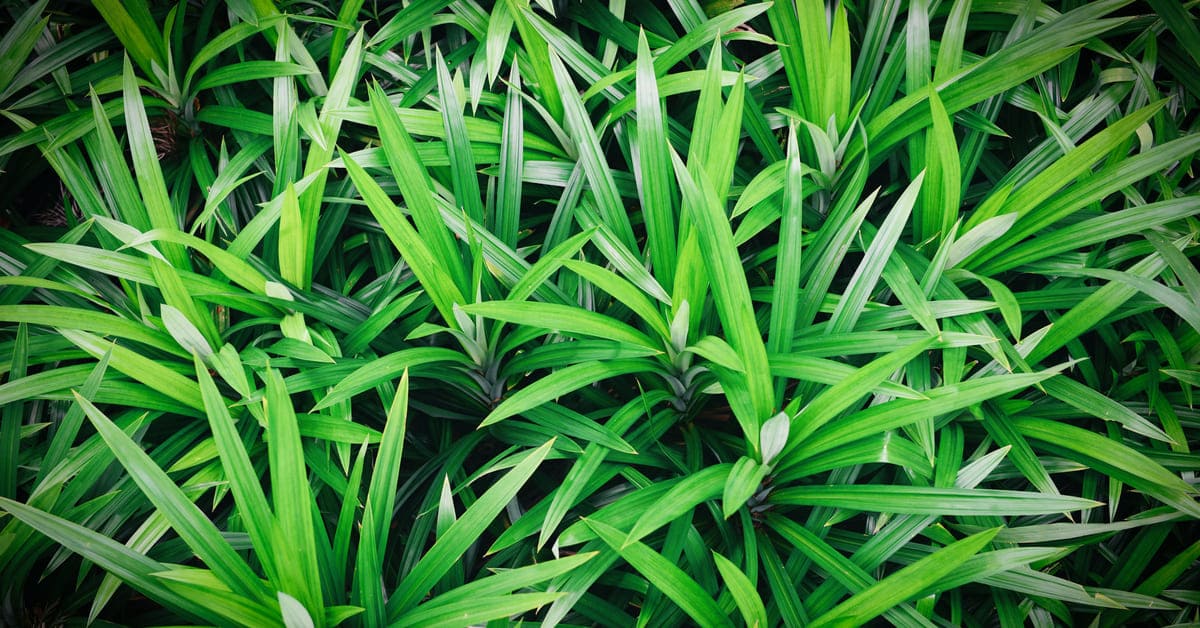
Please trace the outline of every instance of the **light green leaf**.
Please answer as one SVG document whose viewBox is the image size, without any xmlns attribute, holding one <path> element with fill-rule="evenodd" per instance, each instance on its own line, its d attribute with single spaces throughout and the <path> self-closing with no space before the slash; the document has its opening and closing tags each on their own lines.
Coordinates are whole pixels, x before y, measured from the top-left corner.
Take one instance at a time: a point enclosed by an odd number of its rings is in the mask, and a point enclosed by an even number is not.
<svg viewBox="0 0 1200 628">
<path fill-rule="evenodd" d="M 289 181 L 283 194 L 279 224 L 279 242 L 278 251 L 280 274 L 286 281 L 301 288 L 304 284 L 304 233 L 305 229 L 295 188 Z"/>
<path fill-rule="evenodd" d="M 145 108 L 138 84 L 128 57 L 125 57 L 122 85 L 126 132 L 141 198 L 144 203 L 152 228 L 179 229 L 179 219 L 170 199 L 159 162 L 155 143 L 151 133 Z M 166 244 L 162 253 L 175 269 L 187 270 L 192 267 L 184 249 L 176 244 Z M 154 60 L 161 66 L 165 65 L 160 58 Z"/>
<path fill-rule="evenodd" d="M 766 463 L 760 463 L 752 458 L 743 456 L 734 463 L 726 478 L 722 496 L 722 505 L 723 515 L 727 519 L 737 512 L 761 487 L 763 481 L 770 469 Z"/>
<path fill-rule="evenodd" d="M 277 595 L 282 616 L 283 623 L 286 628 L 314 628 L 314 623 L 310 614 L 300 602 L 293 597 L 282 591 L 278 591 Z"/>
<path fill-rule="evenodd" d="M 167 304 L 162 304 L 161 309 L 163 323 L 167 330 L 185 351 L 199 355 L 203 359 L 207 359 L 213 354 L 213 350 L 198 329 L 177 309 Z"/>
</svg>

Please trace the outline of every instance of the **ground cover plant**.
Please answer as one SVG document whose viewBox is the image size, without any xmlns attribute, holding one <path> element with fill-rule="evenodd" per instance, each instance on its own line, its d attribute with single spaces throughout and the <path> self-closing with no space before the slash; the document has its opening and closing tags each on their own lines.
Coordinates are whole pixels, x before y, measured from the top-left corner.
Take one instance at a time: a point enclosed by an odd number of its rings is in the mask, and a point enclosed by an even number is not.
<svg viewBox="0 0 1200 628">
<path fill-rule="evenodd" d="M 1183 625 L 1200 621 L 1197 390 L 1200 381 L 1200 193 L 1195 178 L 1200 51 L 1195 2 L 944 0 L 698 2 L 414 0 L 404 3 L 45 1 L 2 3 L 0 86 L 0 624 L 9 625 L 745 625 Z"/>
</svg>

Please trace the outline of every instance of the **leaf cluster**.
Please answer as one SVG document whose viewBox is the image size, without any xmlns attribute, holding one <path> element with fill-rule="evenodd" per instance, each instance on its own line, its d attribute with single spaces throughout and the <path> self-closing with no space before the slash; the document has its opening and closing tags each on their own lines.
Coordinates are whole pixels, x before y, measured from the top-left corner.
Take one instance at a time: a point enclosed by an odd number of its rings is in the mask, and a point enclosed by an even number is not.
<svg viewBox="0 0 1200 628">
<path fill-rule="evenodd" d="M 1200 39 L 1195 2 L 926 0 L 638 3 L 621 0 L 413 0 L 408 3 L 96 0 L 90 3 L 0 4 L 0 622 L 328 626 L 601 625 L 1067 625 L 1182 624 L 1198 621 L 1200 387 L 1200 187 L 1195 176 Z"/>
</svg>

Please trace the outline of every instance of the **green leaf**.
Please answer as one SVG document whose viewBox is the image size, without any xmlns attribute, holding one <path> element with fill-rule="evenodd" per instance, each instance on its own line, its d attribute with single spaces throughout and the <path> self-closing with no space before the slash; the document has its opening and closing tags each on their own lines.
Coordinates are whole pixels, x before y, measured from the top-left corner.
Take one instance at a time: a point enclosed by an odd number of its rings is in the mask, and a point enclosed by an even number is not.
<svg viewBox="0 0 1200 628">
<path fill-rule="evenodd" d="M 611 295 L 635 313 L 664 341 L 669 340 L 670 334 L 665 320 L 659 310 L 650 299 L 630 282 L 600 266 L 577 260 L 566 260 L 563 265 Z"/>
<path fill-rule="evenodd" d="M 705 468 L 685 476 L 664 495 L 658 507 L 650 509 L 641 514 L 631 529 L 625 543 L 626 547 L 640 540 L 650 533 L 690 512 L 700 504 L 719 495 L 726 484 L 728 476 L 737 465 L 720 464 Z"/>
<path fill-rule="evenodd" d="M 439 50 L 435 50 L 435 63 L 442 117 L 446 135 L 446 145 L 451 166 L 451 179 L 456 209 L 465 212 L 468 217 L 476 222 L 483 223 L 484 215 L 475 162 L 463 117 L 462 104 L 458 99 L 448 70 Z"/>
<path fill-rule="evenodd" d="M 939 582 L 936 588 L 944 590 L 959 587 L 972 582 L 978 582 L 995 575 L 1020 569 L 1028 569 L 1027 565 L 1034 562 L 1049 561 L 1060 558 L 1067 553 L 1062 549 L 1051 547 L 1047 548 L 1031 547 L 1000 549 L 979 554 L 970 558 Z"/>
<path fill-rule="evenodd" d="M 100 333 L 142 344 L 155 349 L 183 357 L 187 355 L 177 342 L 173 341 L 171 336 L 151 327 L 113 315 L 82 308 L 47 305 L 25 304 L 27 305 L 0 305 L 0 321 Z"/>
<path fill-rule="evenodd" d="M 49 0 L 40 0 L 29 7 L 12 22 L 0 42 L 0 93 L 4 92 L 17 74 L 18 70 L 25 64 L 49 18 L 40 18 Z"/>
<path fill-rule="evenodd" d="M 421 605 L 390 625 L 400 627 L 413 626 L 447 628 L 454 628 L 467 625 L 478 625 L 497 620 L 503 620 L 546 605 L 565 595 L 562 591 L 549 593 L 516 593 L 499 596 L 484 596 L 461 600 L 453 605 Z"/>
<path fill-rule="evenodd" d="M 520 0 L 504 0 L 513 18 L 531 65 L 540 98 L 540 102 L 544 103 L 550 117 L 554 120 L 560 122 L 564 119 L 563 97 L 559 93 L 556 74 L 549 59 L 549 47 L 545 39 L 531 21 L 536 18 L 530 9 L 528 3 Z"/>
<path fill-rule="evenodd" d="M 779 489 L 772 493 L 770 501 L 777 504 L 816 506 L 832 506 L 852 510 L 932 515 L 1020 515 L 1051 514 L 1096 507 L 1103 504 L 1083 498 L 997 489 L 968 489 L 890 485 L 812 485 Z"/>
<path fill-rule="evenodd" d="M 288 76 L 306 75 L 312 70 L 297 63 L 263 60 L 254 60 L 224 65 L 204 75 L 194 86 L 194 91 L 198 91 L 241 82 Z"/>
<path fill-rule="evenodd" d="M 523 388 L 510 396 L 493 409 L 479 426 L 481 428 L 499 422 L 601 380 L 628 374 L 649 370 L 651 363 L 641 360 L 626 359 L 607 362 L 592 362 L 576 364 L 560 369 Z"/>
<path fill-rule="evenodd" d="M 661 285 L 646 269 L 643 261 L 618 241 L 617 237 L 585 199 L 576 209 L 575 216 L 582 228 L 589 230 L 595 230 L 592 242 L 608 260 L 614 268 L 648 295 L 656 298 L 665 304 L 670 303 L 671 299 Z"/>
<path fill-rule="evenodd" d="M 1045 392 L 1075 408 L 1101 419 L 1117 422 L 1130 431 L 1164 442 L 1171 443 L 1173 439 L 1149 421 L 1126 406 L 1081 383 L 1066 377 L 1056 377 L 1045 381 L 1042 385 Z"/>
<path fill-rule="evenodd" d="M 684 350 L 690 352 L 726 369 L 742 374 L 746 373 L 746 367 L 738 353 L 723 340 L 719 337 L 710 335 L 701 338 L 691 345 L 687 346 Z"/>
<path fill-rule="evenodd" d="M 663 285 L 673 284 L 676 261 L 676 219 L 674 180 L 666 165 L 669 161 L 666 121 L 663 115 L 662 104 L 652 58 L 644 30 L 639 29 L 636 69 L 636 133 L 638 144 L 638 166 L 635 173 L 647 231 L 647 249 L 655 275 Z"/>
<path fill-rule="evenodd" d="M 920 208 L 914 215 L 914 241 L 920 242 L 933 238 L 940 240 L 948 237 L 952 226 L 958 220 L 962 187 L 959 152 L 951 120 L 936 90 L 930 87 L 928 93 L 932 124 L 925 139 L 927 184 L 922 192 L 922 202 Z"/>
<path fill-rule="evenodd" d="M 268 599 L 265 587 L 207 517 L 138 445 L 89 401 L 76 394 L 76 400 L 101 436 L 144 494 L 167 519 L 173 528 L 195 553 L 238 594 L 262 604 Z"/>
<path fill-rule="evenodd" d="M 809 276 L 805 288 L 805 294 L 825 294 L 832 284 L 835 274 L 849 250 L 851 242 L 860 229 L 878 194 L 878 190 L 872 192 L 855 207 L 854 201 L 866 182 L 867 167 L 864 160 L 858 165 L 851 183 L 854 191 L 846 191 L 830 212 L 830 216 L 818 233 L 818 239 L 810 249 L 814 254 L 805 256 L 804 270 Z M 797 324 L 801 326 L 811 325 L 822 305 L 823 298 L 805 299 L 797 316 Z"/>
<path fill-rule="evenodd" d="M 1049 215 L 1057 217 L 1058 212 L 1052 212 L 1053 204 L 1048 207 L 1042 205 L 1066 184 L 1073 181 L 1124 142 L 1134 131 L 1157 113 L 1166 102 L 1160 101 L 1137 110 L 1096 134 L 1065 155 L 1012 193 L 1003 204 L 990 205 L 991 213 L 975 212 L 965 225 L 969 229 L 979 224 L 982 220 L 1004 213 L 1016 213 L 1019 217 L 1016 225 L 997 242 L 968 260 L 969 264 L 976 266 L 994 256 L 1015 242 L 1048 225 L 1043 216 Z"/>
<path fill-rule="evenodd" d="M 192 596 L 170 587 L 154 575 L 168 570 L 167 566 L 134 551 L 106 536 L 65 519 L 5 498 L 0 498 L 0 508 L 69 549 L 95 562 L 153 600 L 189 616 L 217 624 L 234 624 L 253 620 L 267 626 L 277 620 L 275 614 L 260 605 L 244 604 L 243 608 L 254 614 L 228 615 L 221 612 L 229 607 L 222 605 L 211 606 L 198 601 Z"/>
<path fill-rule="evenodd" d="M 792 93 L 792 108 L 800 112 L 805 119 L 823 124 L 832 113 L 824 110 L 825 77 L 832 77 L 828 67 L 829 44 L 824 7 L 819 7 L 813 2 L 773 3 L 768 5 L 767 16 L 778 41 L 782 43 L 783 64 Z"/>
<path fill-rule="evenodd" d="M 484 493 L 455 521 L 411 570 L 389 598 L 387 606 L 390 621 L 394 621 L 411 611 L 436 583 L 461 557 L 464 552 L 474 543 L 500 512 L 515 496 L 549 452 L 553 444 L 552 440 L 525 455 L 523 459 Z"/>
<path fill-rule="evenodd" d="M 269 506 L 262 488 L 261 479 L 255 469 L 227 406 L 206 366 L 196 356 L 195 367 L 205 410 L 224 472 L 245 526 L 258 555 L 261 559 L 269 580 L 278 582 L 277 557 L 274 548 L 276 541 L 276 520 Z M 236 368 L 242 368 L 239 360 Z"/>
<path fill-rule="evenodd" d="M 949 113 L 953 114 L 1013 87 L 1057 65 L 1075 53 L 1081 44 L 1090 38 L 1120 25 L 1125 20 L 1099 18 L 1126 4 L 1127 0 L 1088 3 L 1062 15 L 1017 41 L 1002 47 L 994 53 L 935 84 Z M 929 108 L 917 107 L 927 95 L 922 91 L 897 100 L 867 124 L 866 134 L 871 140 L 871 149 L 874 155 L 885 155 L 889 148 L 930 123 L 924 116 Z M 856 156 L 852 149 L 847 158 Z"/>
<path fill-rule="evenodd" d="M 817 396 L 796 416 L 794 429 L 789 432 L 789 443 L 799 443 L 871 392 L 899 369 L 933 346 L 936 338 L 928 338 L 878 358 L 832 386 Z"/>
<path fill-rule="evenodd" d="M 513 301 L 523 301 L 534 295 L 541 286 L 568 260 L 578 253 L 580 249 L 590 241 L 597 229 L 592 228 L 584 231 L 569 238 L 543 254 L 519 279 L 510 289 L 508 300 Z M 563 302 L 567 302 L 564 296 Z"/>
<path fill-rule="evenodd" d="M 448 323 L 455 320 L 452 313 L 453 305 L 466 303 L 454 274 L 456 267 L 461 272 L 461 266 L 455 264 L 458 254 L 450 244 L 449 254 L 445 251 L 435 252 L 426 243 L 427 239 L 437 243 L 439 236 L 432 235 L 439 232 L 446 233 L 439 216 L 437 229 L 424 230 L 419 234 L 373 179 L 348 155 L 340 153 L 347 171 L 368 207 L 392 242 L 400 252 L 431 297 L 442 316 Z M 405 197 L 411 207 L 418 194 Z M 421 220 L 422 212 L 414 211 L 414 218 Z M 407 174 L 397 175 L 397 180 L 406 180 Z M 421 176 L 428 177 L 421 168 Z M 449 239 L 448 232 L 443 239 Z"/>
<path fill-rule="evenodd" d="M 206 41 L 203 46 L 190 57 L 190 62 L 184 77 L 182 92 L 187 93 L 195 75 L 210 61 L 217 57 L 220 53 L 236 45 L 245 39 L 268 28 L 274 28 L 281 19 L 281 17 L 260 19 L 257 23 L 244 22 L 232 25 Z"/>
<path fill-rule="evenodd" d="M 386 23 L 382 25 L 368 43 L 370 46 L 385 49 L 391 49 L 400 41 L 428 26 L 430 19 L 440 10 L 450 3 L 450 0 L 415 0 L 396 12 Z"/>
<path fill-rule="evenodd" d="M 786 169 L 784 176 L 782 210 L 778 249 L 775 267 L 775 280 L 772 289 L 772 304 L 767 346 L 769 353 L 789 353 L 793 341 L 800 299 L 799 291 L 801 281 L 803 193 L 803 166 L 800 160 L 796 135 L 797 129 L 793 124 L 788 135 Z"/>
<path fill-rule="evenodd" d="M 628 543 L 620 531 L 602 522 L 584 518 L 584 522 L 610 547 L 615 550 L 644 577 L 688 614 L 697 624 L 704 627 L 732 625 L 728 618 L 705 591 L 685 572 L 658 553 L 640 542 Z"/>
<path fill-rule="evenodd" d="M 885 463 L 902 467 L 915 476 L 927 478 L 932 476 L 932 468 L 926 452 L 915 444 L 905 438 L 894 436 L 895 432 L 887 432 L 833 448 L 820 456 L 793 465 L 789 463 L 785 469 L 776 475 L 777 481 L 781 483 L 794 479 L 807 477 L 830 470 L 862 464 L 875 463 Z"/>
<path fill-rule="evenodd" d="M 954 542 L 900 570 L 852 596 L 847 600 L 813 621 L 811 625 L 816 626 L 838 625 L 851 619 L 856 623 L 864 623 L 876 617 L 900 602 L 911 599 L 929 589 L 958 566 L 976 554 L 991 542 L 999 530 L 991 529 Z"/>
<path fill-rule="evenodd" d="M 836 385 L 855 375 L 858 369 L 847 364 L 830 359 L 810 357 L 798 353 L 784 356 L 769 356 L 773 374 L 805 382 L 812 382 L 829 385 Z M 884 379 L 872 391 L 906 399 L 925 399 L 925 395 L 907 386 Z M 824 346 L 835 347 L 845 346 L 845 342 L 853 338 L 880 340 L 880 338 L 872 338 L 871 332 L 844 334 L 822 338 L 837 338 L 837 340 Z M 893 348 L 889 345 L 872 345 L 873 351 Z M 925 332 L 914 332 L 920 336 L 926 336 Z M 907 341 L 913 338 L 903 338 Z M 861 345 L 856 346 L 861 350 Z"/>
<path fill-rule="evenodd" d="M 471 365 L 470 360 L 460 352 L 440 347 L 419 347 L 398 351 L 369 361 L 336 381 L 336 385 L 314 406 L 313 411 L 323 410 L 345 401 L 362 392 L 370 389 L 382 383 L 397 379 L 407 370 L 413 367 L 444 361 L 466 365 Z"/>
<path fill-rule="evenodd" d="M 84 420 L 83 408 L 76 404 L 72 404 L 59 424 L 42 459 L 34 490 L 27 503 L 37 505 L 34 497 L 55 484 L 51 480 L 52 473 L 58 470 L 60 466 L 79 462 L 83 457 L 78 448 L 73 455 L 68 456 Z M 86 398 L 95 399 L 107 372 L 110 356 L 106 353 L 100 357 L 80 389 L 80 394 Z"/>
<path fill-rule="evenodd" d="M 504 113 L 500 160 L 493 231 L 505 245 L 515 249 L 518 242 L 521 215 L 522 185 L 525 161 L 524 132 L 524 115 L 521 98 L 521 80 L 518 63 L 514 61 L 510 70 Z M 493 15 L 503 14 L 508 17 L 509 29 L 512 21 L 505 2 L 496 2 Z M 492 46 L 492 26 L 498 20 L 494 17 L 489 23 L 489 50 Z M 489 67 L 489 79 L 494 82 L 495 75 Z M 488 59 L 493 60 L 493 52 L 489 51 Z M 501 59 L 495 59 L 497 69 Z M 507 46 L 507 34 L 503 43 Z"/>
<path fill-rule="evenodd" d="M 1183 383 L 1195 386 L 1200 386 L 1200 372 L 1177 369 L 1161 369 L 1161 372 Z"/>
<path fill-rule="evenodd" d="M 505 52 L 508 47 L 514 20 L 506 2 L 498 2 L 493 8 L 487 26 L 487 30 L 485 38 L 485 56 L 487 64 L 487 80 L 489 84 L 494 83 L 504 62 Z M 517 65 L 514 61 L 513 68 Z"/>
<path fill-rule="evenodd" d="M 273 100 L 270 135 L 274 149 L 275 167 L 276 174 L 272 191 L 278 196 L 284 192 L 287 184 L 296 180 L 300 175 L 300 113 L 297 109 L 299 99 L 296 82 L 292 76 L 284 75 L 273 78 L 272 91 Z M 284 62 L 292 58 L 292 50 L 296 46 L 290 33 L 290 29 L 281 22 L 276 29 L 275 50 L 275 61 Z M 313 142 L 324 142 L 325 137 L 317 130 L 313 135 Z M 303 221 L 298 217 L 295 222 L 299 224 Z M 303 249 L 303 241 L 299 244 Z"/>
<path fill-rule="evenodd" d="M 1076 270 L 1055 271 L 1067 275 L 1080 275 L 1097 277 L 1124 284 L 1146 295 L 1173 312 L 1190 325 L 1195 330 L 1200 331 L 1200 304 L 1179 292 L 1160 283 L 1131 272 L 1125 272 L 1102 268 L 1084 268 Z M 1174 248 L 1169 242 L 1166 247 Z"/>
<path fill-rule="evenodd" d="M 927 418 L 941 415 L 1036 384 L 1054 375 L 1065 366 L 1058 369 L 1029 374 L 1012 374 L 989 377 L 936 388 L 925 392 L 926 399 L 899 399 L 873 406 L 845 417 L 819 430 L 798 446 L 789 445 L 781 456 L 790 465 L 802 459 L 857 440 Z"/>
<path fill-rule="evenodd" d="M 363 56 L 363 32 L 360 28 L 345 50 L 325 96 L 318 119 L 319 133 L 309 147 L 303 173 L 305 177 L 313 177 L 312 184 L 299 193 L 301 223 L 304 228 L 303 244 L 305 253 L 302 258 L 305 264 L 303 282 L 298 286 L 303 289 L 311 288 L 313 265 L 319 263 L 318 256 L 317 238 L 329 164 L 333 156 L 343 119 L 342 111 L 348 106 L 354 88 L 358 85 Z M 307 56 L 307 49 L 301 44 L 292 47 L 292 54 L 300 53 Z M 319 72 L 310 75 L 310 81 L 324 82 Z M 309 60 L 309 65 L 316 65 Z"/>
<path fill-rule="evenodd" d="M 881 276 L 903 306 L 908 309 L 908 314 L 916 320 L 920 326 L 932 335 L 937 336 L 941 334 L 933 307 L 909 266 L 899 257 L 893 256 L 886 262 Z"/>
<path fill-rule="evenodd" d="M 386 622 L 386 600 L 379 575 L 382 571 L 396 495 L 407 422 L 409 379 L 405 369 L 388 412 L 383 436 L 367 495 L 355 567 L 355 603 L 363 605 L 368 619 L 381 625 Z"/>
<path fill-rule="evenodd" d="M 956 72 L 961 68 L 964 40 L 967 33 L 968 22 L 971 12 L 972 0 L 955 0 L 946 21 L 946 25 L 943 31 L 934 68 L 934 80 L 939 81 Z"/>
<path fill-rule="evenodd" d="M 1011 447 L 1006 457 L 1031 484 L 1041 492 L 1057 494 L 1059 490 L 1050 476 L 1043 461 L 1034 450 L 1028 441 L 1012 425 L 1011 418 L 1004 413 L 996 410 L 995 405 L 989 403 L 982 406 L 980 414 L 983 426 L 988 433 L 1000 446 Z"/>
<path fill-rule="evenodd" d="M 4 406 L 0 413 L 0 419 L 3 423 L 0 427 L 0 450 L 6 461 L 0 468 L 0 497 L 17 497 L 19 468 L 18 467 L 22 424 L 24 420 L 25 408 L 23 402 Z M 9 381 L 26 378 L 29 356 L 29 332 L 27 324 L 20 324 L 13 344 L 9 375 Z"/>
<path fill-rule="evenodd" d="M 769 622 L 765 607 L 756 586 L 749 579 L 732 561 L 713 550 L 712 554 L 717 567 L 743 617 L 748 628 L 769 626 Z"/>
<path fill-rule="evenodd" d="M 288 182 L 283 194 L 279 224 L 279 241 L 278 252 L 280 273 L 283 279 L 298 287 L 303 287 L 305 267 L 304 230 L 298 197 L 292 183 Z"/>
<path fill-rule="evenodd" d="M 660 345 L 637 329 L 601 314 L 576 307 L 546 303 L 507 301 L 494 301 L 470 304 L 461 308 L 464 312 L 507 322 L 548 329 L 554 331 L 610 339 L 652 349 Z"/>
<path fill-rule="evenodd" d="M 476 598 L 505 595 L 517 590 L 533 586 L 579 568 L 596 556 L 599 552 L 582 553 L 512 569 L 494 569 L 494 575 L 483 577 L 441 594 L 421 606 L 421 610 L 432 610 L 437 607 L 455 607 L 464 602 Z"/>
<path fill-rule="evenodd" d="M 520 521 L 528 518 L 533 526 L 528 535 L 541 523 L 537 547 L 542 548 L 554 533 L 570 509 L 584 496 L 595 490 L 594 482 L 602 483 L 615 474 L 601 468 L 609 452 L 602 446 L 596 443 L 589 443 L 582 454 L 573 464 L 545 509 L 545 518 L 539 521 L 528 512 Z M 619 435 L 631 428 L 631 423 L 645 412 L 644 397 L 628 402 L 604 427 Z M 518 526 L 514 525 L 497 540 L 491 551 L 499 551 L 507 540 L 504 536 L 515 537 Z"/>
<path fill-rule="evenodd" d="M 1060 317 L 1036 343 L 1029 352 L 1027 359 L 1030 363 L 1037 363 L 1087 331 L 1137 294 L 1137 288 L 1126 282 L 1110 281 L 1110 283 L 1096 290 L 1085 298 L 1079 301 Z M 1151 254 L 1129 267 L 1123 274 L 1145 278 L 1154 277 L 1167 266 L 1159 254 Z"/>
<path fill-rule="evenodd" d="M 1200 504 L 1194 500 L 1194 489 L 1180 478 L 1146 456 L 1127 446 L 1087 430 L 1063 423 L 1028 417 L 1018 417 L 1013 420 L 1014 427 L 1026 437 L 1039 441 L 1053 452 L 1081 462 L 1092 468 L 1121 481 L 1193 517 L 1200 517 Z"/>
<path fill-rule="evenodd" d="M 703 259 L 721 321 L 731 345 L 741 356 L 746 368 L 746 381 L 755 416 L 736 416 L 744 433 L 754 441 L 761 422 L 771 415 L 775 405 L 765 347 L 757 325 L 745 275 L 725 212 L 712 189 L 704 180 L 696 181 L 676 154 L 672 154 L 676 176 L 683 193 L 683 204 L 694 225 L 699 238 L 701 250 L 705 251 Z"/>
<path fill-rule="evenodd" d="M 128 58 L 126 56 L 122 78 L 124 112 L 128 139 L 139 190 L 149 218 L 150 227 L 166 229 L 179 229 L 179 221 L 167 190 L 140 90 Z M 176 269 L 187 270 L 191 268 L 186 252 L 178 245 L 168 244 L 163 247 L 164 256 Z M 155 59 L 162 66 L 166 66 L 160 59 Z M 101 0 L 108 4 L 110 0 Z"/>
<path fill-rule="evenodd" d="M 265 375 L 265 392 L 263 406 L 269 439 L 269 462 L 274 510 L 278 519 L 278 542 L 274 544 L 274 555 L 283 592 L 293 596 L 307 609 L 310 617 L 323 619 L 323 602 L 317 562 L 316 540 L 312 514 L 313 504 L 297 419 L 290 396 L 281 375 L 275 369 L 268 369 Z"/>
<path fill-rule="evenodd" d="M 1020 217 L 1014 213 L 1008 213 L 992 217 L 980 222 L 964 234 L 956 239 L 950 249 L 946 264 L 947 268 L 953 268 L 976 252 L 982 250 L 1009 231 Z M 1002 189 L 998 192 L 994 192 L 993 198 L 1006 199 L 1009 191 Z"/>
<path fill-rule="evenodd" d="M 159 71 L 166 70 L 167 66 L 163 52 L 157 39 L 157 25 L 134 17 L 141 17 L 143 13 L 135 10 L 132 15 L 129 9 L 139 6 L 149 15 L 145 3 L 128 3 L 117 0 L 93 0 L 93 4 L 99 11 L 101 16 L 117 36 L 123 46 L 135 60 L 147 77 L 154 77 L 156 66 Z"/>
<path fill-rule="evenodd" d="M 852 331 L 862 313 L 863 309 L 898 241 L 922 187 L 925 175 L 922 170 L 905 189 L 898 199 L 864 254 L 863 260 L 849 280 L 847 289 L 840 300 L 830 320 L 829 327 L 830 332 Z"/>
<path fill-rule="evenodd" d="M 130 247 L 136 247 L 143 243 L 161 240 L 186 246 L 203 255 L 224 275 L 247 290 L 256 294 L 266 296 L 267 278 L 251 264 L 228 251 L 196 237 L 174 229 L 153 229 L 128 242 Z"/>
<path fill-rule="evenodd" d="M 553 403 L 546 403 L 524 412 L 525 417 L 532 422 L 542 426 L 555 433 L 583 442 L 600 445 L 621 453 L 636 454 L 636 450 L 607 426 L 569 408 Z"/>
<path fill-rule="evenodd" d="M 840 588 L 855 593 L 862 591 L 876 584 L 875 579 L 870 575 L 856 562 L 845 557 L 824 540 L 801 525 L 785 517 L 771 516 L 767 518 L 767 525 L 784 539 L 794 546 L 802 557 L 811 561 L 825 571 Z M 901 603 L 884 613 L 893 624 L 927 625 L 927 620 L 918 614 L 911 606 Z M 828 607 L 829 603 L 816 608 L 817 599 L 809 599 L 806 605 L 816 612 Z M 783 566 L 771 567 L 769 573 Z M 826 585 L 825 590 L 831 590 L 834 588 Z M 777 559 L 769 562 L 774 563 Z"/>
<path fill-rule="evenodd" d="M 598 138 L 576 89 L 560 58 L 552 48 L 549 55 L 549 62 L 561 101 L 564 113 L 564 126 L 574 142 L 579 161 L 587 178 L 591 190 L 595 197 L 598 210 L 606 225 L 613 230 L 619 244 L 629 252 L 637 251 L 634 235 L 626 212 Z"/>
<path fill-rule="evenodd" d="M 59 333 L 80 348 L 97 359 L 106 354 L 111 354 L 110 361 L 112 368 L 143 384 L 148 388 L 195 409 L 203 409 L 199 388 L 195 381 L 183 376 L 159 362 L 123 346 L 100 338 L 87 332 L 59 328 Z"/>
</svg>

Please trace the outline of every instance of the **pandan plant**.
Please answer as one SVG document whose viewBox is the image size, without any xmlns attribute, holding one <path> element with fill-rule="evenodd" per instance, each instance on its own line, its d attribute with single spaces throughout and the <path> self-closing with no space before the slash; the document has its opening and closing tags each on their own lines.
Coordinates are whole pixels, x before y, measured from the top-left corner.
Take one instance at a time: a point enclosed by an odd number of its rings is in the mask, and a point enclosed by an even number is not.
<svg viewBox="0 0 1200 628">
<path fill-rule="evenodd" d="M 95 0 L 92 4 L 42 2 L 0 9 L 0 199 L 8 212 L 0 250 L 0 624 L 566 626 L 1179 625 L 1200 620 L 1195 386 L 1200 385 L 1200 198 L 1194 173 L 1200 45 L 1195 2 L 935 0 L 699 2 L 413 0 L 407 3 Z M 57 224 L 23 219 L 36 204 L 59 208 Z"/>
</svg>

